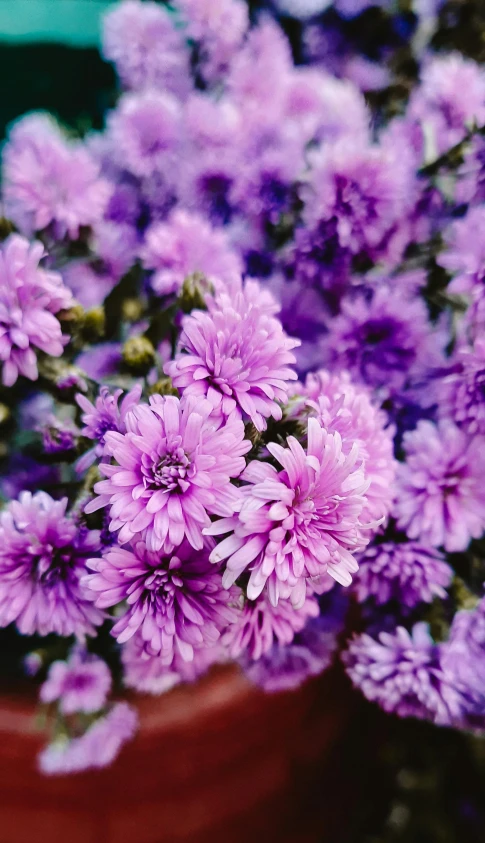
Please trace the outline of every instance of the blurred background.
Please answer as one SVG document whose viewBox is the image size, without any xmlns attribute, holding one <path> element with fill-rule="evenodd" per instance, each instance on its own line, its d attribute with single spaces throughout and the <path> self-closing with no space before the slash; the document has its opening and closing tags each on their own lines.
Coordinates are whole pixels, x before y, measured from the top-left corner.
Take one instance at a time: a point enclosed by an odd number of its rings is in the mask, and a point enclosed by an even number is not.
<svg viewBox="0 0 485 843">
<path fill-rule="evenodd" d="M 375 748 L 376 775 L 373 793 L 371 787 L 352 824 L 354 830 L 347 843 L 483 843 L 485 839 L 485 740 L 414 721 L 400 721 L 377 714 L 382 720 Z M 81 134 L 91 128 L 101 128 L 106 111 L 116 100 L 116 82 L 113 68 L 103 61 L 99 53 L 100 17 L 115 0 L 0 0 L 0 76 L 2 83 L 0 102 L 0 138 L 3 142 L 8 123 L 27 111 L 38 109 L 50 111 L 71 130 Z M 482 59 L 485 42 L 485 1 L 449 3 L 445 8 L 448 31 L 445 25 L 437 36 L 452 43 L 460 42 L 460 49 Z M 11 642 L 6 631 L 1 641 L 2 665 L 7 672 L 13 665 Z M 369 9 L 363 23 L 370 32 L 377 18 Z M 284 25 L 290 35 L 294 24 L 288 19 Z M 350 740 L 343 749 L 351 755 L 353 744 Z"/>
</svg>

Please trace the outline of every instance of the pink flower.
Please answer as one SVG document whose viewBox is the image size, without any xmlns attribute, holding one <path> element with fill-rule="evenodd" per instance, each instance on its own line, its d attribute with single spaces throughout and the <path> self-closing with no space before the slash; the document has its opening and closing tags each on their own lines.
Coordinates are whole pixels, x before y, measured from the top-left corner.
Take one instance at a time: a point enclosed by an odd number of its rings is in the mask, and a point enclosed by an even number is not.
<svg viewBox="0 0 485 843">
<path fill-rule="evenodd" d="M 101 659 L 95 656 L 75 650 L 67 661 L 56 661 L 51 664 L 46 681 L 41 685 L 40 696 L 41 702 L 46 703 L 58 701 L 60 713 L 68 715 L 78 712 L 92 713 L 101 710 L 104 706 L 111 687 L 111 673 L 106 663 Z"/>
</svg>

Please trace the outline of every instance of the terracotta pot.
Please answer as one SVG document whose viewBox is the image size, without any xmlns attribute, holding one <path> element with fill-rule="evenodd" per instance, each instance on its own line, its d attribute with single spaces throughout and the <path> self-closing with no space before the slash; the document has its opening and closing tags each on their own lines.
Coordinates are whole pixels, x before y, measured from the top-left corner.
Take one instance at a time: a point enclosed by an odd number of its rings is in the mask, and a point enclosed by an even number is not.
<svg viewBox="0 0 485 843">
<path fill-rule="evenodd" d="M 352 692 L 340 671 L 333 669 L 294 692 L 265 694 L 250 685 L 234 667 L 219 668 L 196 685 L 180 687 L 161 697 L 137 697 L 141 726 L 136 739 L 126 746 L 110 769 L 66 777 L 43 777 L 36 771 L 35 758 L 44 738 L 34 727 L 35 700 L 19 696 L 0 696 L 0 843 L 216 843 L 307 843 L 344 841 L 355 813 L 355 784 L 363 774 L 358 745 L 351 736 L 366 733 L 360 697 Z M 369 757 L 368 747 L 363 749 L 363 758 Z"/>
</svg>

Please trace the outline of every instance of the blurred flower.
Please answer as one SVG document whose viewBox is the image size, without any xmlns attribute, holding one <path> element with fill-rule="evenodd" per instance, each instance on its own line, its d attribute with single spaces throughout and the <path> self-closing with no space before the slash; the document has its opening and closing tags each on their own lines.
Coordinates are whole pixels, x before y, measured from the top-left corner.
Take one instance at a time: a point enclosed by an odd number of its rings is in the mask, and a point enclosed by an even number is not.
<svg viewBox="0 0 485 843">
<path fill-rule="evenodd" d="M 124 391 L 120 389 L 111 394 L 107 386 L 102 386 L 93 405 L 83 394 L 76 394 L 76 400 L 83 413 L 81 417 L 84 426 L 81 430 L 81 434 L 89 439 L 93 440 L 97 443 L 79 459 L 76 467 L 79 472 L 83 472 L 98 459 L 102 457 L 106 452 L 105 434 L 110 431 L 126 432 L 126 416 L 139 402 L 142 390 L 141 385 L 137 385 L 125 395 L 119 407 L 118 404 L 119 400 Z"/>
<path fill-rule="evenodd" d="M 60 712 L 65 715 L 73 714 L 78 712 L 91 713 L 101 710 L 104 706 L 112 683 L 110 670 L 103 660 L 95 656 L 84 653 L 79 649 L 75 649 L 67 661 L 56 661 L 51 664 L 47 677 L 40 690 L 40 700 L 44 703 L 58 702 Z"/>
<path fill-rule="evenodd" d="M 359 569 L 354 580 L 354 588 L 360 602 L 372 599 L 379 605 L 384 605 L 394 599 L 399 605 L 411 608 L 422 602 L 431 603 L 435 597 L 446 598 L 446 588 L 450 583 L 454 572 L 445 561 L 443 555 L 433 548 L 429 548 L 416 542 L 395 543 L 391 541 L 369 546 L 359 558 Z"/>
</svg>

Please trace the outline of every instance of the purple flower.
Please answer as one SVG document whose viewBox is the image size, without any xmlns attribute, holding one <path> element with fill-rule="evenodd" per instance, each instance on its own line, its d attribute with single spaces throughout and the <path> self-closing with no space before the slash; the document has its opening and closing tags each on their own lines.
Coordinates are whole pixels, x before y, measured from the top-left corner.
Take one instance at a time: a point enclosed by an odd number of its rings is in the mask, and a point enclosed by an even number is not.
<svg viewBox="0 0 485 843">
<path fill-rule="evenodd" d="M 328 368 L 349 371 L 353 379 L 383 389 L 385 393 L 400 390 L 412 379 L 417 379 L 433 367 L 443 362 L 438 350 L 443 340 L 439 330 L 433 330 L 429 322 L 425 304 L 421 299 L 400 294 L 386 285 L 377 288 L 370 299 L 361 293 L 344 298 L 340 315 L 329 322 L 329 332 L 322 340 L 322 350 L 328 361 Z"/>
<path fill-rule="evenodd" d="M 268 443 L 267 448 L 273 458 L 284 467 L 280 472 L 267 462 L 251 461 L 242 476 L 250 485 L 242 489 L 237 515 L 214 522 L 205 532 L 212 535 L 230 534 L 211 552 L 211 562 L 228 561 L 222 583 L 228 588 L 246 569 L 250 575 L 247 590 L 248 599 L 255 600 L 266 586 L 271 603 L 276 606 L 279 598 L 290 598 L 295 606 L 303 605 L 306 594 L 306 579 L 320 577 L 328 572 L 336 581 L 348 586 L 352 582 L 351 574 L 358 569 L 354 554 L 366 546 L 361 516 L 365 503 L 366 483 L 362 466 L 358 466 L 358 445 L 354 446 L 348 455 L 343 454 L 341 435 L 326 432 L 315 418 L 308 420 L 308 445 L 306 453 L 296 438 L 288 437 L 286 449 L 275 443 Z"/>
<path fill-rule="evenodd" d="M 485 435 L 485 341 L 484 337 L 479 337 L 472 348 L 461 348 L 456 355 L 457 368 L 439 383 L 440 399 L 438 406 L 439 413 L 444 418 L 451 418 L 462 430 L 471 435 Z"/>
<path fill-rule="evenodd" d="M 103 614 L 93 606 L 89 593 L 81 580 L 86 571 L 86 561 L 99 547 L 99 532 L 83 529 L 66 515 L 67 498 L 57 502 L 44 492 L 31 493 L 26 491 L 21 493 L 18 500 L 10 502 L 0 514 L 0 627 L 15 622 L 20 632 L 29 635 L 36 633 L 44 635 L 54 632 L 61 636 L 94 634 L 94 627 L 102 622 Z"/>
<path fill-rule="evenodd" d="M 120 389 L 111 394 L 107 386 L 102 386 L 93 405 L 83 394 L 76 394 L 76 400 L 83 413 L 81 417 L 84 426 L 81 430 L 81 434 L 89 439 L 93 440 L 97 443 L 79 459 L 76 467 L 79 472 L 83 472 L 98 459 L 110 452 L 106 450 L 105 434 L 110 431 L 126 432 L 126 416 L 138 403 L 141 396 L 142 389 L 141 385 L 137 385 L 125 395 L 119 407 L 119 400 L 124 391 Z"/>
<path fill-rule="evenodd" d="M 95 573 L 88 576 L 83 583 L 95 593 L 95 603 L 100 608 L 112 607 L 126 600 L 126 610 L 119 613 L 112 631 L 119 643 L 124 643 L 136 634 L 140 636 L 148 653 L 160 656 L 165 664 L 171 665 L 176 653 L 185 661 L 193 660 L 195 649 L 215 645 L 223 629 L 238 616 L 234 608 L 237 598 L 237 589 L 223 590 L 220 572 L 209 563 L 208 552 L 199 550 L 195 553 L 186 540 L 169 557 L 148 551 L 143 541 L 134 544 L 133 551 L 114 546 L 106 551 L 100 559 L 89 560 L 88 565 Z"/>
<path fill-rule="evenodd" d="M 95 381 L 100 381 L 113 375 L 118 372 L 122 362 L 122 347 L 120 343 L 114 342 L 105 342 L 87 349 L 77 356 L 75 365 L 85 372 L 87 376 Z"/>
<path fill-rule="evenodd" d="M 70 715 L 78 712 L 91 713 L 101 710 L 104 706 L 111 687 L 112 680 L 110 671 L 106 663 L 100 658 L 75 649 L 67 661 L 56 661 L 51 664 L 47 677 L 40 690 L 40 700 L 44 703 L 58 702 L 60 712 L 64 715 Z"/>
<path fill-rule="evenodd" d="M 443 555 L 436 550 L 414 542 L 399 543 L 386 542 L 370 546 L 359 558 L 359 569 L 354 580 L 354 586 L 359 602 L 372 598 L 378 606 L 386 604 L 391 600 L 397 601 L 399 605 L 411 608 L 422 602 L 431 603 L 435 597 L 446 598 L 445 590 L 451 581 L 453 571 L 445 561 Z"/>
<path fill-rule="evenodd" d="M 448 248 L 437 256 L 437 260 L 440 265 L 452 272 L 454 276 L 448 288 L 451 293 L 471 295 L 474 299 L 483 291 L 485 272 L 485 207 L 479 206 L 470 209 L 464 218 L 456 221 L 451 225 L 446 238 Z"/>
<path fill-rule="evenodd" d="M 102 304 L 115 285 L 115 281 L 106 274 L 100 274 L 94 270 L 92 266 L 84 261 L 72 261 L 62 268 L 62 277 L 65 284 L 72 292 L 76 300 L 87 310 L 97 307 Z"/>
<path fill-rule="evenodd" d="M 364 462 L 365 475 L 369 484 L 366 494 L 367 502 L 362 519 L 374 522 L 381 521 L 387 517 L 391 509 L 394 497 L 394 487 L 397 464 L 393 454 L 393 438 L 395 431 L 389 424 L 385 413 L 372 403 L 370 393 L 366 388 L 352 385 L 349 374 L 333 375 L 323 369 L 316 373 L 308 375 L 305 383 L 304 394 L 307 398 L 307 406 L 311 414 L 317 417 L 322 427 L 331 433 L 338 432 L 341 436 L 344 453 L 349 453 L 354 443 L 358 444 L 361 458 Z"/>
<path fill-rule="evenodd" d="M 3 151 L 3 172 L 5 211 L 22 232 L 29 236 L 52 224 L 56 237 L 61 238 L 67 234 L 72 240 L 78 237 L 80 226 L 91 226 L 101 219 L 110 196 L 111 188 L 108 182 L 100 176 L 100 167 L 81 144 L 65 139 L 56 125 L 46 114 L 31 114 L 16 123 L 10 133 L 9 140 Z"/>
<path fill-rule="evenodd" d="M 448 674 L 449 680 L 459 687 L 468 699 L 469 705 L 465 725 L 469 727 L 476 727 L 485 728 L 485 603 L 483 599 L 474 611 L 460 611 L 455 615 L 450 631 L 449 639 L 441 645 L 442 653 L 442 665 L 444 672 Z"/>
<path fill-rule="evenodd" d="M 188 213 L 183 210 L 175 210 L 166 222 L 157 222 L 149 228 L 145 235 L 145 241 L 142 253 L 143 264 L 146 268 L 156 270 L 151 279 L 152 289 L 160 296 L 180 291 L 186 277 L 196 272 L 201 273 L 217 288 L 224 284 L 239 283 L 242 268 L 240 258 L 230 247 L 224 231 L 214 229 L 200 216 Z"/>
<path fill-rule="evenodd" d="M 485 491 L 483 483 L 483 475 L 485 468 L 485 453 L 482 437 L 470 438 L 450 422 L 443 421 L 437 426 L 427 420 L 420 420 L 415 430 L 404 434 L 403 442 L 407 461 L 399 465 L 397 495 L 395 507 L 398 528 L 405 530 L 408 536 L 435 547 L 443 546 L 449 552 L 458 552 L 466 549 L 471 538 L 481 538 L 485 528 Z"/>
<path fill-rule="evenodd" d="M 154 91 L 146 91 L 141 93 L 129 93 L 122 96 L 115 111 L 111 112 L 108 119 L 108 126 L 114 155 L 120 164 L 136 177 L 149 178 L 159 174 L 169 181 L 174 179 L 173 170 L 176 152 L 180 140 L 181 120 L 180 103 L 171 94 Z"/>
<path fill-rule="evenodd" d="M 110 505 L 111 531 L 119 530 L 119 542 L 123 544 L 133 539 L 136 534 L 145 532 L 148 550 L 169 553 L 186 538 L 195 549 L 203 549 L 202 529 L 210 524 L 209 513 L 226 517 L 233 514 L 239 495 L 229 479 L 239 476 L 245 465 L 244 455 L 252 445 L 244 439 L 244 425 L 232 416 L 219 428 L 209 416 L 212 408 L 208 402 L 191 398 L 182 401 L 172 396 L 151 396 L 149 405 L 142 404 L 132 410 L 126 421 L 127 433 L 111 432 L 106 433 L 106 443 L 117 464 L 101 464 L 100 470 L 108 479 L 95 484 L 95 492 L 100 496 L 87 504 L 86 513 Z"/>
<path fill-rule="evenodd" d="M 45 423 L 38 428 L 42 435 L 43 445 L 44 451 L 49 454 L 61 454 L 74 449 L 77 444 L 79 431 L 71 420 L 63 420 L 57 419 L 54 415 L 50 415 L 47 419 Z"/>
<path fill-rule="evenodd" d="M 38 760 L 39 768 L 42 773 L 49 775 L 61 775 L 81 772 L 88 769 L 106 767 L 115 759 L 124 743 L 134 737 L 138 724 L 137 711 L 124 702 L 114 704 L 106 716 L 98 719 L 91 725 L 83 735 L 71 739 L 61 738 L 48 745 L 40 754 Z"/>
<path fill-rule="evenodd" d="M 226 71 L 232 58 L 236 55 L 246 33 L 249 22 L 248 10 L 246 4 L 241 0 L 179 0 L 178 6 L 185 20 L 187 36 L 198 44 L 203 75 L 209 81 L 214 81 Z"/>
<path fill-rule="evenodd" d="M 434 153 L 430 157 L 436 157 L 461 140 L 468 128 L 474 124 L 481 126 L 485 123 L 485 74 L 477 63 L 465 58 L 457 52 L 446 56 L 437 56 L 432 58 L 423 70 L 421 85 L 415 89 L 410 100 L 407 116 L 412 119 L 421 123 L 423 130 L 427 134 Z"/>
<path fill-rule="evenodd" d="M 20 375 L 35 381 L 38 376 L 37 363 L 34 347 L 57 358 L 61 355 L 67 339 L 63 337 L 60 323 L 54 314 L 60 310 L 71 305 L 73 300 L 70 291 L 63 284 L 59 274 L 41 269 L 38 264 L 44 255 L 44 247 L 38 242 L 31 244 L 25 239 L 17 235 L 11 235 L 0 249 L 0 360 L 2 364 L 2 378 L 4 386 L 12 386 Z"/>
<path fill-rule="evenodd" d="M 411 633 L 402 627 L 397 627 L 394 633 L 382 632 L 377 640 L 366 633 L 353 638 L 343 656 L 347 672 L 353 683 L 370 700 L 379 704 L 385 711 L 394 713 L 401 717 L 415 717 L 421 719 L 429 719 L 440 725 L 455 725 L 462 722 L 463 715 L 467 708 L 467 699 L 442 668 L 439 647 L 434 644 L 425 623 L 416 623 Z"/>
<path fill-rule="evenodd" d="M 281 420 L 282 412 L 278 402 L 285 403 L 288 397 L 289 381 L 296 379 L 296 373 L 289 367 L 296 362 L 292 350 L 299 343 L 285 334 L 279 321 L 267 310 L 268 302 L 261 296 L 257 282 L 248 281 L 243 291 L 230 295 L 221 293 L 207 311 L 194 311 L 182 321 L 183 330 L 179 343 L 179 351 L 174 361 L 165 365 L 165 371 L 172 378 L 174 385 L 187 395 L 200 398 L 207 397 L 216 415 L 228 416 L 234 413 L 249 418 L 258 430 L 266 429 L 266 419 L 270 416 L 277 420 Z"/>
<path fill-rule="evenodd" d="M 115 5 L 104 15 L 103 38 L 103 54 L 109 60 L 115 63 L 117 71 L 125 87 L 134 89 L 151 88 L 168 91 L 181 97 L 187 94 L 191 86 L 189 71 L 189 54 L 182 31 L 174 26 L 174 16 L 163 6 L 154 2 L 139 2 L 139 0 L 126 0 Z"/>
<path fill-rule="evenodd" d="M 153 655 L 147 652 L 145 644 L 139 633 L 122 645 L 121 655 L 123 666 L 123 678 L 125 686 L 135 689 L 140 692 L 158 695 L 164 693 L 182 682 L 194 682 L 201 676 L 215 663 L 225 661 L 225 654 L 219 642 L 214 645 L 195 649 L 192 661 L 188 662 L 183 660 L 176 650 L 172 663 L 167 665 L 161 654 Z"/>
<path fill-rule="evenodd" d="M 272 606 L 266 594 L 262 594 L 255 600 L 247 600 L 237 619 L 228 629 L 223 638 L 223 644 L 228 650 L 230 657 L 234 659 L 246 654 L 253 660 L 257 660 L 269 651 L 277 641 L 282 645 L 291 643 L 296 633 L 301 631 L 310 617 L 316 617 L 319 612 L 318 604 L 315 598 L 309 596 L 305 598 L 303 605 L 297 609 L 287 600 L 279 600 L 277 607 Z"/>
</svg>

